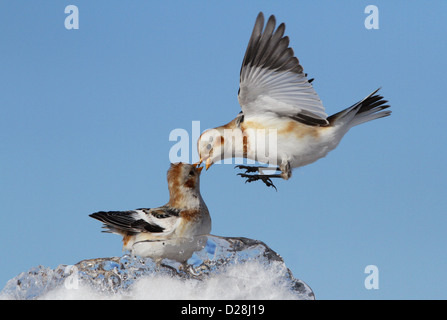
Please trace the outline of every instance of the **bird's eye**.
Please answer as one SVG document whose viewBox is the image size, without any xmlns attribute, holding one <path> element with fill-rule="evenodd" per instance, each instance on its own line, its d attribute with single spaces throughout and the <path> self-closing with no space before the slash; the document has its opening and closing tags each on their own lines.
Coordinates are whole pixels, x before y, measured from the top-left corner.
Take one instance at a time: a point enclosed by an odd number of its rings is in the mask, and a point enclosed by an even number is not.
<svg viewBox="0 0 447 320">
<path fill-rule="evenodd" d="M 192 176 L 195 174 L 194 170 L 190 170 L 189 175 Z"/>
<path fill-rule="evenodd" d="M 206 146 L 207 150 L 211 150 L 212 149 L 212 145 L 210 144 L 209 144 Z"/>
</svg>

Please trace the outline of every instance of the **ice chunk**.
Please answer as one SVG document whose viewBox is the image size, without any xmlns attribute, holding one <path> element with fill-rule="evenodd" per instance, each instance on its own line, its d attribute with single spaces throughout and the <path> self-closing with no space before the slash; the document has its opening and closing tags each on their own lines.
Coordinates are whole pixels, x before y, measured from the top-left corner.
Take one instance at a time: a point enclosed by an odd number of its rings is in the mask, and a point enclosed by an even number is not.
<svg viewBox="0 0 447 320">
<path fill-rule="evenodd" d="M 120 257 L 90 259 L 81 261 L 75 265 L 61 265 L 54 269 L 38 266 L 20 274 L 8 282 L 0 294 L 2 299 L 307 299 L 315 299 L 312 290 L 302 281 L 294 278 L 291 272 L 285 265 L 282 258 L 261 241 L 244 238 L 232 238 L 209 235 L 197 242 L 201 244 L 194 253 L 189 254 L 189 259 L 183 263 L 169 259 L 156 261 L 127 253 Z"/>
</svg>

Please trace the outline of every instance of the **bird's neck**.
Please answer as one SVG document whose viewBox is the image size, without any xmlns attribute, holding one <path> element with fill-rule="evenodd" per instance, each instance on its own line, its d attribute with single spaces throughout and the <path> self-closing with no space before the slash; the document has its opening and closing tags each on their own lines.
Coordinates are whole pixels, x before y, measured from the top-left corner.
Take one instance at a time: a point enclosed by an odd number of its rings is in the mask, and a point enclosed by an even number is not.
<svg viewBox="0 0 447 320">
<path fill-rule="evenodd" d="M 237 123 L 236 119 L 223 126 L 217 128 L 224 139 L 223 140 L 225 144 L 224 148 L 222 149 L 223 153 L 221 155 L 222 160 L 228 158 L 243 157 L 247 157 L 247 146 L 248 136 Z"/>
<path fill-rule="evenodd" d="M 170 199 L 168 204 L 169 206 L 183 210 L 192 209 L 198 209 L 203 202 L 203 200 L 200 194 L 200 191 L 195 188 L 188 188 L 183 186 L 178 188 L 171 188 L 170 193 Z"/>
</svg>

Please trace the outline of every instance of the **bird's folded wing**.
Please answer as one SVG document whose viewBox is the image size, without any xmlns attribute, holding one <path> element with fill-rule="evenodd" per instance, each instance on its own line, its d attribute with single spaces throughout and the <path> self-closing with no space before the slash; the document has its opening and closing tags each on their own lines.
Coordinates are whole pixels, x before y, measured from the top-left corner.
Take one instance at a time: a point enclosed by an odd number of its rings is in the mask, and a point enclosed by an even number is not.
<svg viewBox="0 0 447 320">
<path fill-rule="evenodd" d="M 289 38 L 284 35 L 285 26 L 282 22 L 275 31 L 276 19 L 271 15 L 264 29 L 264 19 L 262 11 L 258 16 L 245 54 L 240 73 L 240 84 L 238 98 L 243 112 L 246 117 L 257 116 L 272 116 L 289 117 L 301 122 L 311 125 L 327 125 L 327 115 L 320 99 L 304 73 L 303 69 L 298 60 L 294 55 L 293 49 L 289 47 Z"/>
<path fill-rule="evenodd" d="M 110 211 L 106 212 L 102 211 L 91 214 L 90 216 L 104 223 L 105 227 L 111 232 L 120 233 L 132 233 L 147 232 L 160 234 L 169 234 L 174 230 L 177 224 L 179 216 L 175 209 L 171 209 L 166 207 L 159 207 L 161 208 L 149 209 L 139 209 L 131 211 Z"/>
</svg>

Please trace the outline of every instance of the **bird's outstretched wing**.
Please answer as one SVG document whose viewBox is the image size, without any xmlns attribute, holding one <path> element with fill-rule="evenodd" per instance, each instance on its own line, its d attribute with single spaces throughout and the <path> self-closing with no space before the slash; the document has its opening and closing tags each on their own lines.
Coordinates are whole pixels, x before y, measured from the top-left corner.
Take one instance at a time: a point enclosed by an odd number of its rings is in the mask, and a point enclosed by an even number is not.
<svg viewBox="0 0 447 320">
<path fill-rule="evenodd" d="M 104 227 L 108 230 L 104 232 L 109 232 L 121 234 L 133 234 L 142 232 L 155 233 L 161 235 L 171 233 L 176 227 L 179 221 L 179 210 L 166 206 L 150 209 L 139 209 L 128 211 L 110 211 L 106 212 L 102 211 L 91 214 L 90 217 L 94 218 L 104 223 Z"/>
<path fill-rule="evenodd" d="M 249 41 L 240 72 L 240 83 L 238 99 L 246 118 L 258 116 L 288 117 L 309 125 L 328 125 L 327 115 L 320 99 L 304 73 L 303 69 L 298 60 L 294 55 L 293 49 L 289 47 L 289 38 L 284 36 L 285 26 L 282 22 L 275 31 L 276 20 L 273 14 L 268 20 L 264 29 L 264 17 L 261 11 L 256 20 L 252 34 Z"/>
</svg>

